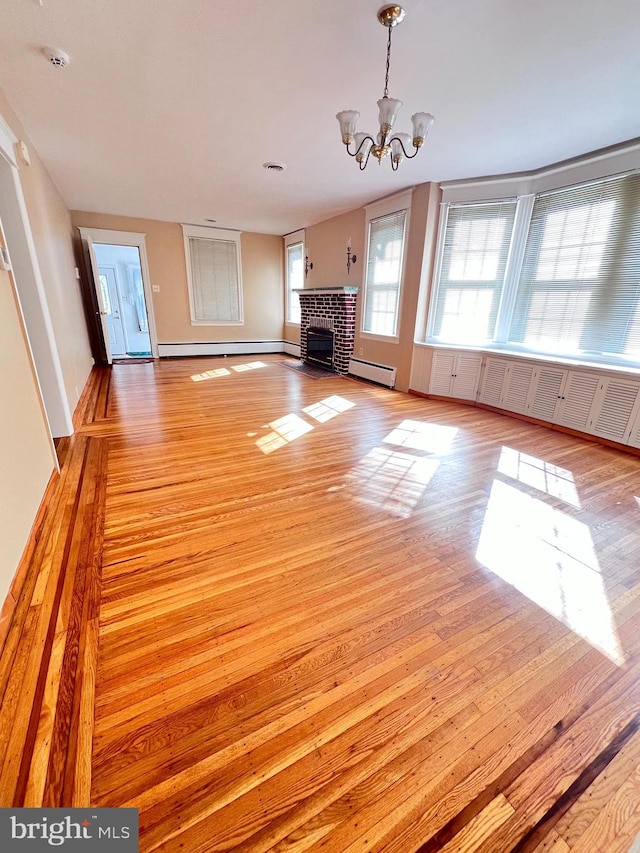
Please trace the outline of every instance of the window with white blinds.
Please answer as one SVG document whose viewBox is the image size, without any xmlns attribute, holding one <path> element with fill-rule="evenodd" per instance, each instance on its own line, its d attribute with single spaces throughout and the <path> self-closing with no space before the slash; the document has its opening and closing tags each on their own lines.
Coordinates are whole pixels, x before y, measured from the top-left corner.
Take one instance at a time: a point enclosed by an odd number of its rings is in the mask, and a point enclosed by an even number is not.
<svg viewBox="0 0 640 853">
<path fill-rule="evenodd" d="M 368 242 L 362 330 L 367 333 L 384 336 L 396 336 L 397 330 L 403 267 L 407 210 L 401 210 L 369 220 Z"/>
<path fill-rule="evenodd" d="M 430 335 L 433 339 L 454 343 L 486 343 L 494 338 L 499 307 L 505 280 L 505 275 L 514 224 L 517 201 L 513 199 L 496 202 L 472 204 L 457 204 L 448 206 L 436 290 L 436 297 L 431 316 Z"/>
<path fill-rule="evenodd" d="M 301 310 L 299 297 L 296 290 L 304 288 L 304 232 L 296 232 L 285 237 L 286 268 L 285 272 L 286 278 L 286 319 L 288 323 L 300 324 L 301 318 Z"/>
<path fill-rule="evenodd" d="M 240 263 L 240 233 L 183 225 L 187 266 L 190 302 L 192 324 L 214 325 L 218 324 L 233 325 L 243 323 Z"/>
<path fill-rule="evenodd" d="M 577 358 L 594 362 L 640 364 L 640 173 L 615 176 L 503 202 L 448 204 L 441 238 L 426 339 L 443 343 L 496 345 L 503 349 Z"/>
<path fill-rule="evenodd" d="M 626 175 L 538 195 L 534 204 L 508 341 L 535 350 L 558 354 L 640 359 L 640 175 Z"/>
</svg>

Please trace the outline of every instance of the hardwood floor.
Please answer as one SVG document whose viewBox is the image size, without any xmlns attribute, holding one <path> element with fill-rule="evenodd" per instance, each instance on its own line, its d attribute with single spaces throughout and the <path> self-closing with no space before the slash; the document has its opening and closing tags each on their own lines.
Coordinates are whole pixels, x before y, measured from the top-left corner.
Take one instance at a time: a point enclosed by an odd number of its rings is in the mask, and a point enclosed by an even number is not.
<svg viewBox="0 0 640 853">
<path fill-rule="evenodd" d="M 330 851 L 408 853 L 434 851 L 626 853 L 640 826 L 640 459 L 631 455 L 491 412 L 406 395 L 335 375 L 316 380 L 284 367 L 278 355 L 125 364 L 94 372 L 76 415 L 77 434 L 61 447 L 62 473 L 29 559 L 25 582 L 0 660 L 0 805 L 138 806 L 142 851 Z"/>
</svg>

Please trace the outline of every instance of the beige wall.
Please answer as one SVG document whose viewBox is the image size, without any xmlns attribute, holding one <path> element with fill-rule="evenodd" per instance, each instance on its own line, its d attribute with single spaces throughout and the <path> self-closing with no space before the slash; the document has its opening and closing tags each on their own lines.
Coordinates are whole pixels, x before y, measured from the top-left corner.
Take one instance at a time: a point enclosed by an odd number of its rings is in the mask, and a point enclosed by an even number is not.
<svg viewBox="0 0 640 853">
<path fill-rule="evenodd" d="M 322 222 L 305 229 L 305 252 L 314 268 L 309 270 L 305 282 L 305 288 L 313 288 L 335 286 L 355 286 L 362 287 L 362 269 L 364 249 L 364 210 L 360 208 Z M 285 329 L 285 340 L 298 344 L 300 339 L 298 326 L 287 325 Z M 352 241 L 352 254 L 356 255 L 357 261 L 348 274 L 346 267 L 346 250 L 349 237 Z"/>
<path fill-rule="evenodd" d="M 284 316 L 283 253 L 282 239 L 277 236 L 244 232 L 241 236 L 242 277 L 245 322 L 243 326 L 191 326 L 190 317 L 183 232 L 179 223 L 150 220 L 79 211 L 72 211 L 73 226 L 145 233 L 151 285 L 161 290 L 153 293 L 153 307 L 159 343 L 282 340 Z"/>
<path fill-rule="evenodd" d="M 314 267 L 308 274 L 305 284 L 307 288 L 330 286 L 353 285 L 360 287 L 356 336 L 354 350 L 355 356 L 368 361 L 395 367 L 397 371 L 396 387 L 400 390 L 408 390 L 413 354 L 413 345 L 416 321 L 430 275 L 433 259 L 440 193 L 436 184 L 426 183 L 416 186 L 412 194 L 412 203 L 406 247 L 406 258 L 398 336 L 399 342 L 386 342 L 360 334 L 361 312 L 365 270 L 366 210 L 361 208 L 309 227 L 305 229 L 305 249 Z M 346 268 L 346 250 L 349 237 L 358 260 L 348 276 Z M 299 342 L 298 328 L 289 326 L 287 330 L 287 340 Z"/>
<path fill-rule="evenodd" d="M 80 284 L 75 275 L 75 259 L 73 250 L 71 216 L 58 191 L 2 91 L 0 89 L 0 113 L 18 139 L 27 142 L 31 159 L 31 165 L 20 164 L 20 179 L 38 260 L 62 371 L 65 390 L 70 412 L 74 411 L 93 364 L 87 331 Z"/>
<path fill-rule="evenodd" d="M 43 410 L 10 274 L 0 270 L 0 530 L 0 606 L 5 599 L 26 543 L 48 481 L 54 469 L 55 463 Z"/>
</svg>

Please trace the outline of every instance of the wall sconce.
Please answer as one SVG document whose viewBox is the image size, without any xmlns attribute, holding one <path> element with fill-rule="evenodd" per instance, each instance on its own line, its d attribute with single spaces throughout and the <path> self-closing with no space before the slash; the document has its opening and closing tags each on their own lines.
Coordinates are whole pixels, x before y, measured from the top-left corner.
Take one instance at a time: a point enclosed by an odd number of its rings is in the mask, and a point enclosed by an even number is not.
<svg viewBox="0 0 640 853">
<path fill-rule="evenodd" d="M 347 274 L 349 274 L 351 265 L 356 263 L 357 258 L 356 255 L 351 253 L 351 236 L 348 241 L 347 250 Z"/>
<path fill-rule="evenodd" d="M 308 271 L 313 269 L 313 263 L 309 261 L 309 257 L 307 254 L 305 257 L 305 263 L 304 267 L 305 277 L 306 278 L 308 274 Z"/>
</svg>

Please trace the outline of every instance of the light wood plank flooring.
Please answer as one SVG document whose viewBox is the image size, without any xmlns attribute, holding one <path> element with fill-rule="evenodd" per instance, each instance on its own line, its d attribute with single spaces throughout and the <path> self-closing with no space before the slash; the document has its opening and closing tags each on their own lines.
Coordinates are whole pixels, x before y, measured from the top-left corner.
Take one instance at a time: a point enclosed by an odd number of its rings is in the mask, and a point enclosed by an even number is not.
<svg viewBox="0 0 640 853">
<path fill-rule="evenodd" d="M 336 375 L 314 380 L 284 365 L 286 356 L 247 356 L 123 365 L 94 372 L 77 413 L 78 433 L 59 447 L 64 467 L 29 553 L 24 585 L 0 659 L 0 804 L 138 806 L 142 851 L 330 851 L 408 853 L 438 851 L 626 853 L 640 825 L 640 459 L 631 455 L 491 412 L 397 393 Z"/>
</svg>

